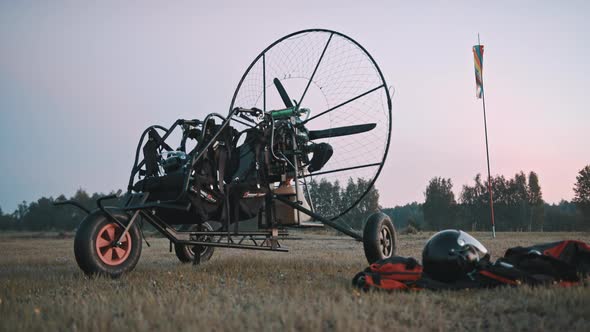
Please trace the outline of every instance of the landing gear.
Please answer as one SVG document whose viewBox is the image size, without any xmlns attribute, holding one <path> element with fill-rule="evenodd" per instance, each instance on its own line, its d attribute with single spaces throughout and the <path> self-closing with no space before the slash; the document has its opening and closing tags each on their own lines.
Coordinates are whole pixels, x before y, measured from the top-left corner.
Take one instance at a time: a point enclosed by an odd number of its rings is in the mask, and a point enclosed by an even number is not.
<svg viewBox="0 0 590 332">
<path fill-rule="evenodd" d="M 75 258 L 82 271 L 88 275 L 106 275 L 114 278 L 118 277 L 124 273 L 132 270 L 136 265 L 141 254 L 142 244 L 140 230 L 137 224 L 133 224 L 123 238 L 119 242 L 119 238 L 124 230 L 121 226 L 117 224 L 110 219 L 102 212 L 98 210 L 92 213 L 85 218 L 80 225 L 75 237 L 74 246 Z M 129 216 L 125 213 L 121 212 L 112 214 L 118 221 L 125 225 L 129 220 Z"/>
<path fill-rule="evenodd" d="M 381 212 L 377 212 L 370 216 L 367 221 L 364 229 L 363 238 L 363 243 L 365 255 L 369 263 L 371 264 L 379 260 L 391 257 L 395 255 L 396 247 L 396 232 L 390 218 L 385 214 Z"/>
<path fill-rule="evenodd" d="M 176 256 L 183 263 L 188 263 L 192 262 L 196 264 L 208 261 L 211 257 L 214 251 L 214 247 L 208 246 L 196 246 L 180 244 L 174 244 Z M 191 225 L 181 228 L 182 231 L 207 231 L 212 232 L 213 230 L 212 226 L 206 222 L 199 225 Z M 202 235 L 193 239 L 198 241 L 211 242 L 212 240 L 212 236 Z M 198 252 L 199 256 L 195 257 Z"/>
</svg>

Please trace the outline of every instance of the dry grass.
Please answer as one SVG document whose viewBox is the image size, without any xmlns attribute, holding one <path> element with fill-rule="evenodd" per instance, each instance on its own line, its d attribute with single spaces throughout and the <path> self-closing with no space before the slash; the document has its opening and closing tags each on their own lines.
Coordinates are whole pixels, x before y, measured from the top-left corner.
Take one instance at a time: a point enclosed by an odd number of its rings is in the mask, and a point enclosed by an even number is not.
<svg viewBox="0 0 590 332">
<path fill-rule="evenodd" d="M 145 330 L 187 331 L 192 330 L 330 330 L 342 331 L 391 330 L 588 330 L 590 309 L 590 291 L 589 287 L 531 289 L 527 287 L 449 292 L 385 293 L 360 293 L 350 286 L 351 277 L 366 266 L 361 244 L 345 237 L 296 234 L 304 239 L 284 242 L 291 248 L 291 253 L 270 253 L 218 249 L 210 262 L 199 266 L 181 265 L 173 254 L 168 252 L 168 242 L 163 239 L 152 239 L 152 248 L 144 247 L 142 257 L 135 271 L 117 280 L 85 277 L 77 268 L 73 255 L 73 239 L 26 239 L 3 236 L 0 240 L 0 331 L 32 330 L 126 331 Z M 589 233 L 500 233 L 495 241 L 486 234 L 475 234 L 497 257 L 508 247 L 571 238 L 590 242 Z M 429 234 L 400 235 L 398 255 L 420 257 L 422 247 Z"/>
</svg>

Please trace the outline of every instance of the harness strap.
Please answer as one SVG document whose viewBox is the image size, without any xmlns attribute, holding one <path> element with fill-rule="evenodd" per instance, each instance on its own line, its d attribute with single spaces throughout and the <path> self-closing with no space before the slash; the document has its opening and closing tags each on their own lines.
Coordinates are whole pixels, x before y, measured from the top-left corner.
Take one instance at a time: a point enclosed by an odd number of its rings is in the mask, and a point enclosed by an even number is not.
<svg viewBox="0 0 590 332">
<path fill-rule="evenodd" d="M 515 286 L 520 284 L 520 282 L 516 280 L 512 280 L 495 274 L 489 271 L 485 270 L 480 270 L 479 273 L 484 276 L 497 281 L 504 283 L 504 284 L 515 285 Z"/>
<path fill-rule="evenodd" d="M 224 184 L 225 172 L 226 164 L 228 156 L 228 149 L 222 148 L 221 148 L 215 153 L 218 153 L 217 161 L 218 165 L 218 169 L 217 178 L 219 191 L 223 194 L 224 192 Z"/>
</svg>

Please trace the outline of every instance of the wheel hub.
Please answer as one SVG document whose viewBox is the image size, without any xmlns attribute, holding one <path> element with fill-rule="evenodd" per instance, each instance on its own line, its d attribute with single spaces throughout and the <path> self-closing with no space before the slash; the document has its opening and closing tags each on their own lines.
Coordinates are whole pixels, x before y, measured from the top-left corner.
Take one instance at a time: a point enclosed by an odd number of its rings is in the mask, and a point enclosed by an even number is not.
<svg viewBox="0 0 590 332">
<path fill-rule="evenodd" d="M 96 242 L 96 251 L 99 259 L 105 264 L 113 266 L 120 265 L 129 257 L 132 247 L 132 241 L 129 233 L 126 233 L 122 240 L 115 245 L 114 242 L 119 238 L 123 231 L 119 226 L 114 223 L 110 223 L 102 227 L 97 234 Z"/>
<path fill-rule="evenodd" d="M 384 257 L 388 257 L 391 255 L 392 251 L 392 242 L 393 244 L 391 233 L 387 227 L 383 227 L 380 232 L 379 239 L 381 250 L 382 253 Z"/>
<path fill-rule="evenodd" d="M 191 246 L 190 245 L 189 250 L 192 255 L 196 255 L 197 253 L 202 256 L 203 255 L 210 249 L 210 247 L 202 246 Z M 198 231 L 207 232 L 212 232 L 213 228 L 207 223 L 203 223 L 197 229 Z M 202 242 L 212 242 L 212 237 L 208 235 L 201 235 L 195 238 L 194 239 L 194 240 Z"/>
</svg>

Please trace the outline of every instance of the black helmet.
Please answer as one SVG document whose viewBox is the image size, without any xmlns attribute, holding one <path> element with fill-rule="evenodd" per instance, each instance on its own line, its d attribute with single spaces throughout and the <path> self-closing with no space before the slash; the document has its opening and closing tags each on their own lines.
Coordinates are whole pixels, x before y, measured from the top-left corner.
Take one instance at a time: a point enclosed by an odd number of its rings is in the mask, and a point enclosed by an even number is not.
<svg viewBox="0 0 590 332">
<path fill-rule="evenodd" d="M 424 248 L 422 256 L 423 268 L 425 274 L 429 277 L 436 280 L 444 282 L 449 282 L 459 280 L 465 278 L 470 272 L 474 271 L 480 261 L 489 259 L 489 255 L 487 250 L 480 242 L 470 235 L 460 230 L 443 230 L 433 235 L 427 242 Z"/>
</svg>

